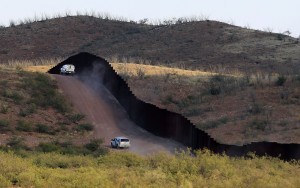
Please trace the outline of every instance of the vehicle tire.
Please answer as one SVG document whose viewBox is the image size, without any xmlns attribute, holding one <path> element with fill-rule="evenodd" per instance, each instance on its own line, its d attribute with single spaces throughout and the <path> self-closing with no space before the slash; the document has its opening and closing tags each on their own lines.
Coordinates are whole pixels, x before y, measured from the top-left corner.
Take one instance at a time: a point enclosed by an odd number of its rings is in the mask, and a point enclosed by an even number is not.
<svg viewBox="0 0 300 188">
<path fill-rule="evenodd" d="M 111 142 L 111 148 L 114 148 L 113 144 Z"/>
</svg>

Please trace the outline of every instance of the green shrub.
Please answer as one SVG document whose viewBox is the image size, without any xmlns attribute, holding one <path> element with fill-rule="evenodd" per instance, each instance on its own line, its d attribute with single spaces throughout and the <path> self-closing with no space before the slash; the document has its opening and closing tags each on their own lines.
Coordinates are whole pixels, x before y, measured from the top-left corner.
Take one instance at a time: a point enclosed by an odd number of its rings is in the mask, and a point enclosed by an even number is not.
<svg viewBox="0 0 300 188">
<path fill-rule="evenodd" d="M 85 118 L 85 115 L 81 114 L 71 114 L 73 115 L 69 115 L 68 118 L 71 122 L 76 123 L 77 123 Z"/>
<path fill-rule="evenodd" d="M 34 103 L 30 103 L 32 104 L 28 104 L 30 105 L 24 108 L 26 109 L 20 109 L 19 114 L 20 116 L 25 117 L 36 112 L 37 107 Z"/>
<path fill-rule="evenodd" d="M 102 139 L 94 139 L 89 142 L 91 143 L 86 144 L 85 147 L 86 148 L 89 150 L 94 152 L 95 151 L 96 151 L 101 148 L 101 143 L 102 145 L 103 141 Z"/>
<path fill-rule="evenodd" d="M 57 152 L 62 154 L 75 155 L 91 155 L 98 156 L 106 154 L 108 151 L 107 149 L 101 146 L 101 145 L 103 142 L 102 140 L 98 139 L 94 140 L 91 140 L 90 143 L 87 144 L 83 146 L 77 146 L 75 145 L 71 142 L 59 142 L 41 143 L 39 144 L 36 149 L 37 151 L 46 152 Z"/>
<path fill-rule="evenodd" d="M 227 123 L 228 121 L 228 117 L 225 116 L 217 120 L 205 121 L 207 122 L 198 124 L 198 127 L 201 129 L 206 130 L 215 128 L 219 126 Z"/>
<path fill-rule="evenodd" d="M 62 169 L 71 168 L 78 168 L 82 167 L 96 165 L 92 163 L 91 164 L 91 160 L 87 160 L 88 158 L 89 157 L 79 156 L 74 156 L 62 155 L 55 153 L 46 153 L 48 154 L 39 155 L 35 156 L 34 160 L 33 161 L 34 164 L 39 167 L 56 168 L 64 168 Z"/>
<path fill-rule="evenodd" d="M 257 103 L 256 101 L 254 102 L 253 103 L 249 108 L 248 111 L 249 112 L 253 114 L 259 114 L 263 112 L 264 112 L 265 109 L 264 108 L 260 103 Z"/>
<path fill-rule="evenodd" d="M 7 187 L 12 187 L 12 185 L 10 181 L 1 175 L 0 176 L 0 187 L 4 187 L 2 188 Z"/>
<path fill-rule="evenodd" d="M 37 148 L 38 151 L 47 152 L 51 152 L 58 151 L 60 150 L 60 146 L 54 143 L 40 143 Z"/>
<path fill-rule="evenodd" d="M 9 131 L 10 129 L 9 125 L 9 121 L 5 120 L 0 120 L 0 131 Z"/>
<path fill-rule="evenodd" d="M 91 124 L 79 124 L 76 128 L 77 131 L 92 131 L 94 128 L 95 127 Z"/>
<path fill-rule="evenodd" d="M 9 138 L 7 143 L 7 147 L 8 146 L 13 149 L 27 149 L 26 145 L 24 143 L 24 139 L 21 137 L 14 136 L 10 138 Z"/>
<path fill-rule="evenodd" d="M 2 92 L 2 96 L 13 100 L 15 103 L 19 104 L 24 98 L 21 94 L 17 93 L 17 92 L 6 89 Z"/>
<path fill-rule="evenodd" d="M 262 120 L 256 119 L 254 120 L 253 120 L 249 123 L 249 127 L 253 129 L 264 131 L 267 130 L 268 126 L 269 128 L 268 123 L 270 123 L 266 120 Z"/>
<path fill-rule="evenodd" d="M 276 83 L 277 86 L 283 86 L 287 79 L 286 77 L 281 75 L 281 76 L 278 77 Z"/>
<path fill-rule="evenodd" d="M 7 105 L 3 104 L 1 104 L 0 108 L 0 112 L 4 114 L 6 114 L 8 111 L 9 107 Z"/>
<path fill-rule="evenodd" d="M 44 124 L 38 123 L 35 125 L 35 131 L 40 133 L 53 134 L 56 132 L 52 131 L 50 127 Z"/>
<path fill-rule="evenodd" d="M 31 123 L 29 122 L 27 122 L 23 120 L 19 120 L 17 123 L 16 130 L 25 132 L 29 132 L 33 130 L 33 127 Z"/>
<path fill-rule="evenodd" d="M 216 75 L 211 77 L 208 83 L 206 86 L 208 89 L 208 93 L 212 95 L 218 95 L 222 93 L 226 94 L 227 93 L 231 93 L 237 90 L 241 90 L 242 89 L 246 86 L 247 82 L 248 81 L 244 78 L 237 78 L 228 76 L 220 75 Z"/>
</svg>

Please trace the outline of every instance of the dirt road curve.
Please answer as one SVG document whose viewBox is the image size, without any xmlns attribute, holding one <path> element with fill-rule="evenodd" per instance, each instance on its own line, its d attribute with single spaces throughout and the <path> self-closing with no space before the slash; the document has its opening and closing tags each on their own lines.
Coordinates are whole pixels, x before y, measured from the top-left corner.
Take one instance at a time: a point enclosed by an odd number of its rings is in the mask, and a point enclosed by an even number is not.
<svg viewBox="0 0 300 188">
<path fill-rule="evenodd" d="M 63 92 L 72 102 L 75 108 L 81 113 L 86 115 L 87 120 L 91 122 L 95 126 L 94 137 L 99 138 L 103 138 L 105 142 L 105 145 L 110 146 L 110 139 L 116 136 L 127 136 L 131 141 L 131 146 L 129 150 L 135 153 L 146 155 L 147 154 L 155 153 L 161 151 L 172 153 L 177 149 L 184 148 L 184 146 L 172 140 L 158 137 L 150 133 L 136 125 L 129 119 L 127 113 L 105 87 L 98 83 L 97 85 L 87 81 L 82 81 L 75 77 L 67 76 L 55 75 L 60 88 Z"/>
</svg>

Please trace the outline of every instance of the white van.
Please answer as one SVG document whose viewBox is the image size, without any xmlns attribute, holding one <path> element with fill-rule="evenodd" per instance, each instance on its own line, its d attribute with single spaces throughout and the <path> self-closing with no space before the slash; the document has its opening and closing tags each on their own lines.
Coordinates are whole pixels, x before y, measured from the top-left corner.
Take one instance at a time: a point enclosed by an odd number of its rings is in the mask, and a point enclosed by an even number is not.
<svg viewBox="0 0 300 188">
<path fill-rule="evenodd" d="M 71 64 L 66 64 L 62 66 L 60 70 L 60 74 L 71 74 L 71 75 L 75 74 L 75 66 Z"/>
<path fill-rule="evenodd" d="M 124 137 L 116 137 L 112 139 L 111 142 L 111 147 L 114 148 L 129 148 L 130 146 L 130 142 L 128 138 Z"/>
</svg>

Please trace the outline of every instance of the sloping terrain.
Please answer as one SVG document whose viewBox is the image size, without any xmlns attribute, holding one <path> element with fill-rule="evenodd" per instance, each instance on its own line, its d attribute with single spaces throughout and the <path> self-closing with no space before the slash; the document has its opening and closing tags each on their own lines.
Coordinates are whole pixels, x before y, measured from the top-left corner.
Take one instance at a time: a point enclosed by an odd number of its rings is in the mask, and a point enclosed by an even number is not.
<svg viewBox="0 0 300 188">
<path fill-rule="evenodd" d="M 118 64 L 113 63 L 112 65 L 117 72 L 126 80 L 132 91 L 136 96 L 144 101 L 155 105 L 161 108 L 182 114 L 200 129 L 205 131 L 220 143 L 239 145 L 255 142 L 263 141 L 285 143 L 300 143 L 300 121 L 299 117 L 300 105 L 299 94 L 300 79 L 299 75 L 292 76 L 288 75 L 281 76 L 277 75 L 253 75 L 250 77 L 243 75 L 233 75 L 209 72 L 191 71 L 146 65 L 134 64 Z"/>
<path fill-rule="evenodd" d="M 66 141 L 73 141 L 80 140 L 82 144 L 89 140 L 88 138 L 93 128 L 85 119 L 84 115 L 73 109 L 72 108 L 69 100 L 65 99 L 58 91 L 58 87 L 56 81 L 45 74 L 28 72 L 20 70 L 12 70 L 0 69 L 0 117 L 0 147 L 4 146 L 11 141 L 24 141 L 26 146 L 35 147 L 41 142 Z"/>
<path fill-rule="evenodd" d="M 66 57 L 79 52 L 86 51 L 105 58 L 109 58 L 113 56 L 132 58 L 138 61 L 139 59 L 148 60 L 155 64 L 160 64 L 181 66 L 187 68 L 204 69 L 208 70 L 220 67 L 232 70 L 239 69 L 247 72 L 252 71 L 263 70 L 273 72 L 285 72 L 294 70 L 298 70 L 300 57 L 299 53 L 300 45 L 298 40 L 284 35 L 264 32 L 246 29 L 214 21 L 207 21 L 180 23 L 173 25 L 161 25 L 157 26 L 102 19 L 86 16 L 79 16 L 75 17 L 69 17 L 59 18 L 30 23 L 7 28 L 0 28 L 0 43 L 3 47 L 0 51 L 0 62 L 4 63 L 10 60 L 21 59 L 19 60 L 60 57 Z"/>
<path fill-rule="evenodd" d="M 74 77 L 55 75 L 56 78 L 60 87 L 64 93 L 72 102 L 75 108 L 79 110 L 81 113 L 85 114 L 88 120 L 95 126 L 95 130 L 92 136 L 96 138 L 102 138 L 105 145 L 110 146 L 110 140 L 117 136 L 125 136 L 129 138 L 131 142 L 131 146 L 129 150 L 135 153 L 142 154 L 150 154 L 164 151 L 167 152 L 174 153 L 176 149 L 184 149 L 184 146 L 174 141 L 155 136 L 136 125 L 131 121 L 123 108 L 112 95 L 100 82 L 90 81 L 81 81 Z"/>
</svg>

